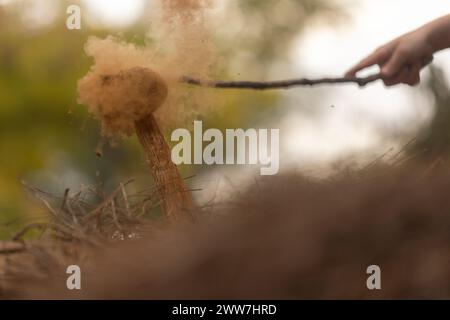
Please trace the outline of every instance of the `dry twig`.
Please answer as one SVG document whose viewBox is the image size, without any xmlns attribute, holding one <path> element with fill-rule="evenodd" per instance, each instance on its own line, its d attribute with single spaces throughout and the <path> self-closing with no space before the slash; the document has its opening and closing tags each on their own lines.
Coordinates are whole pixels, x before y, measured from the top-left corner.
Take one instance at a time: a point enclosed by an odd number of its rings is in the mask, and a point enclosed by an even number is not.
<svg viewBox="0 0 450 320">
<path fill-rule="evenodd" d="M 285 89 L 301 86 L 311 86 L 323 84 L 338 84 L 353 83 L 358 85 L 361 87 L 365 86 L 370 83 L 381 79 L 381 76 L 377 74 L 362 78 L 355 77 L 351 78 L 344 77 L 332 78 L 308 79 L 304 78 L 300 79 L 260 82 L 262 81 L 228 81 L 206 80 L 202 80 L 186 76 L 182 77 L 180 81 L 188 84 L 205 87 L 228 89 L 243 89 L 262 90 Z"/>
</svg>

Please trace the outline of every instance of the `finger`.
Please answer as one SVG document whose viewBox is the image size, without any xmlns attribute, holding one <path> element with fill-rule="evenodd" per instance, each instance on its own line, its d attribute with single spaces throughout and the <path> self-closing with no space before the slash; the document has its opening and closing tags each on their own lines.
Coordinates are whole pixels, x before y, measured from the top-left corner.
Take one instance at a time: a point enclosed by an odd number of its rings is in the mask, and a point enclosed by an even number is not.
<svg viewBox="0 0 450 320">
<path fill-rule="evenodd" d="M 395 77 L 401 70 L 405 65 L 406 63 L 406 55 L 402 52 L 400 50 L 396 50 L 393 55 L 382 68 L 381 70 L 381 74 L 382 78 L 389 79 Z"/>
<path fill-rule="evenodd" d="M 416 62 L 409 70 L 409 74 L 408 79 L 406 82 L 407 85 L 413 86 L 417 85 L 420 81 L 420 71 L 422 67 L 422 64 L 417 64 Z"/>
<path fill-rule="evenodd" d="M 425 67 L 432 63 L 434 59 L 434 57 L 435 56 L 431 55 L 426 57 L 422 60 L 422 67 Z"/>
<path fill-rule="evenodd" d="M 346 77 L 355 77 L 357 72 L 358 72 L 366 68 L 377 64 L 380 65 L 384 63 L 385 63 L 388 58 L 390 53 L 389 50 L 385 49 L 386 48 L 382 48 L 377 50 L 372 54 L 367 57 L 361 61 L 349 70 L 346 73 Z"/>
<path fill-rule="evenodd" d="M 409 78 L 410 74 L 410 69 L 407 67 L 403 67 L 394 77 L 388 78 L 383 78 L 383 81 L 386 86 L 393 86 L 401 83 L 405 83 Z"/>
</svg>

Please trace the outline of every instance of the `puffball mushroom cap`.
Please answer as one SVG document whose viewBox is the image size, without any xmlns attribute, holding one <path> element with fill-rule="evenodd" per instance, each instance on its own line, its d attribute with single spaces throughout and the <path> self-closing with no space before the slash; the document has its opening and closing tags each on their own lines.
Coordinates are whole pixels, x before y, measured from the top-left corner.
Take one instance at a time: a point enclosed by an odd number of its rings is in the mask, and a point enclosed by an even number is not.
<svg viewBox="0 0 450 320">
<path fill-rule="evenodd" d="M 89 112 L 99 119 L 101 123 L 103 135 L 107 136 L 120 135 L 125 135 L 129 136 L 133 134 L 136 122 L 145 118 L 158 109 L 165 101 L 167 97 L 168 91 L 167 85 L 161 76 L 152 70 L 142 67 L 135 67 L 130 69 L 120 71 L 116 74 L 104 75 L 100 75 L 93 73 L 89 74 L 79 82 L 79 102 L 87 106 Z"/>
</svg>

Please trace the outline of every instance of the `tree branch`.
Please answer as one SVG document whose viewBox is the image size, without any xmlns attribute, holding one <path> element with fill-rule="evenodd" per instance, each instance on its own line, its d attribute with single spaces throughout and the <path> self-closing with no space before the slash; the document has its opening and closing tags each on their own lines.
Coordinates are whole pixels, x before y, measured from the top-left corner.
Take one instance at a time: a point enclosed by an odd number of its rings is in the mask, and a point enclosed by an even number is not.
<svg viewBox="0 0 450 320">
<path fill-rule="evenodd" d="M 229 89 L 242 89 L 263 90 L 284 89 L 288 89 L 299 86 L 311 86 L 323 84 L 335 84 L 354 83 L 362 87 L 363 87 L 370 83 L 381 79 L 380 75 L 374 75 L 363 78 L 356 77 L 350 78 L 343 77 L 339 78 L 301 79 L 296 79 L 264 82 L 254 81 L 226 81 L 202 80 L 186 76 L 181 78 L 181 82 L 193 85 L 205 87 Z"/>
<path fill-rule="evenodd" d="M 22 242 L 12 241 L 0 241 L 0 255 L 4 255 L 16 253 L 24 251 L 26 249 L 26 245 Z"/>
</svg>

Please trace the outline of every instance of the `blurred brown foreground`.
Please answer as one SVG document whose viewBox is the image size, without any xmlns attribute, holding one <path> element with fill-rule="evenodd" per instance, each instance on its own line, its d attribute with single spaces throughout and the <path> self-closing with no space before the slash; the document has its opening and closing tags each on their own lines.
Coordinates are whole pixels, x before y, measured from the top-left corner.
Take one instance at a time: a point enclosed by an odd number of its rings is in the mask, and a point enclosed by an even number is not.
<svg viewBox="0 0 450 320">
<path fill-rule="evenodd" d="M 25 251 L 14 254 L 3 255 L 0 262 L 1 273 L 0 296 L 7 299 L 25 298 L 142 299 L 256 299 L 348 298 L 363 299 L 394 298 L 450 298 L 450 172 L 443 166 L 383 166 L 378 164 L 355 172 L 345 171 L 325 180 L 314 180 L 297 175 L 287 175 L 262 179 L 254 183 L 248 190 L 229 202 L 202 209 L 197 223 L 170 225 L 150 223 L 140 229 L 139 235 L 130 240 L 116 241 L 96 239 L 71 241 L 51 239 L 27 242 Z M 66 267 L 71 264 L 80 265 L 82 272 L 82 291 L 69 291 L 66 287 Z M 370 291 L 366 288 L 367 268 L 371 264 L 380 265 L 382 289 Z"/>
</svg>

